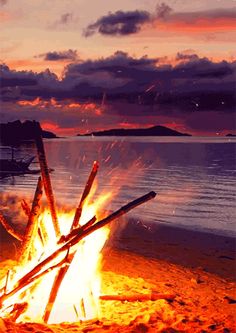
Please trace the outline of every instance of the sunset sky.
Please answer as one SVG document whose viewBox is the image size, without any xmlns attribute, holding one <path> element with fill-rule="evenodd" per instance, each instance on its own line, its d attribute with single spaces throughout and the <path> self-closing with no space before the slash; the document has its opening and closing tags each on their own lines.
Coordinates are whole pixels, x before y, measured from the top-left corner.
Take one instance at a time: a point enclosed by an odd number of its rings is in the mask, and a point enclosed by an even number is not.
<svg viewBox="0 0 236 333">
<path fill-rule="evenodd" d="M 197 135 L 223 135 L 229 132 L 235 132 L 235 118 L 236 18 L 236 0 L 230 0 L 171 0 L 164 2 L 149 0 L 33 0 L 0 0 L 1 84 L 1 96 L 0 121 L 5 122 L 20 119 L 34 119 L 40 121 L 43 128 L 61 135 L 72 135 L 89 131 L 120 127 L 133 128 L 150 126 L 159 124 Z"/>
</svg>

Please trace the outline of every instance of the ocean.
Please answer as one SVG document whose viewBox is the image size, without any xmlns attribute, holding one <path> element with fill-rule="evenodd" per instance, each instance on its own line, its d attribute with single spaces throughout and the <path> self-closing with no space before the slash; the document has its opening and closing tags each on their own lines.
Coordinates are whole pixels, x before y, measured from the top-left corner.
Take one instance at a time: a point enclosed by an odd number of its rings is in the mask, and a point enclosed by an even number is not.
<svg viewBox="0 0 236 333">
<path fill-rule="evenodd" d="M 94 195 L 94 201 L 100 195 L 108 191 L 112 193 L 112 199 L 106 208 L 110 210 L 114 210 L 134 199 L 150 191 L 157 191 L 157 198 L 130 212 L 128 216 L 137 219 L 137 223 L 143 223 L 145 227 L 149 221 L 161 223 L 236 237 L 236 206 L 235 202 L 236 194 L 236 138 L 220 137 L 81 137 L 64 138 L 45 140 L 45 147 L 49 166 L 54 169 L 51 176 L 56 202 L 65 206 L 76 206 L 82 192 L 94 160 L 98 161 L 100 166 L 97 178 L 96 191 Z M 25 175 L 0 179 L 0 194 L 18 195 L 19 199 L 23 197 L 33 197 L 38 175 L 27 174 Z M 16 157 L 22 157 L 28 155 L 37 155 L 33 143 L 28 143 L 21 146 L 15 153 Z M 38 169 L 37 163 L 31 167 Z"/>
</svg>

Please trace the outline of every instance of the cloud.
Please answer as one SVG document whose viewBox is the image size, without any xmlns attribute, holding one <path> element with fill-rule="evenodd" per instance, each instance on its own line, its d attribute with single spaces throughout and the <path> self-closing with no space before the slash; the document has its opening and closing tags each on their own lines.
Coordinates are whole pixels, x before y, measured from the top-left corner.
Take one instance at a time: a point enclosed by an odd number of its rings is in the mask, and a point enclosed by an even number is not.
<svg viewBox="0 0 236 333">
<path fill-rule="evenodd" d="M 194 54 L 178 52 L 176 56 L 176 60 L 179 61 L 197 61 L 199 60 L 199 56 L 196 54 Z"/>
<path fill-rule="evenodd" d="M 89 37 L 97 33 L 104 35 L 117 36 L 128 35 L 138 33 L 145 25 L 149 24 L 151 29 L 155 28 L 158 31 L 170 29 L 175 31 L 177 30 L 191 33 L 195 32 L 202 33 L 235 30 L 236 22 L 236 7 L 228 8 L 220 8 L 201 11 L 183 12 L 175 12 L 169 5 L 163 2 L 156 6 L 156 12 L 150 12 L 138 10 L 134 11 L 118 11 L 114 13 L 109 13 L 106 15 L 101 17 L 94 23 L 88 25 L 84 31 L 84 36 Z"/>
<path fill-rule="evenodd" d="M 162 4 L 157 4 L 156 8 L 155 19 L 160 19 L 162 20 L 167 18 L 170 17 L 170 16 L 173 11 L 173 10 L 170 6 L 165 3 L 160 3 Z"/>
<path fill-rule="evenodd" d="M 73 14 L 71 13 L 66 13 L 62 14 L 58 22 L 59 24 L 63 24 L 64 25 L 70 23 L 73 17 Z"/>
<path fill-rule="evenodd" d="M 94 60 L 85 60 L 69 64 L 65 67 L 63 79 L 59 80 L 56 75 L 47 70 L 41 73 L 36 73 L 32 71 L 20 71 L 12 70 L 6 65 L 0 66 L 2 83 L 0 95 L 2 100 L 2 104 L 0 118 L 10 120 L 19 118 L 39 120 L 48 123 L 56 123 L 61 128 L 80 126 L 84 129 L 92 130 L 112 127 L 123 123 L 144 125 L 154 123 L 170 123 L 174 118 L 177 123 L 187 124 L 189 128 L 194 128 L 194 119 L 196 119 L 196 130 L 200 129 L 200 121 L 204 121 L 204 113 L 208 123 L 213 120 L 216 114 L 219 120 L 222 116 L 222 124 L 232 124 L 236 106 L 235 85 L 236 62 L 214 62 L 206 58 L 201 58 L 196 54 L 189 51 L 179 52 L 175 57 L 179 60 L 175 66 L 159 64 L 159 58 L 150 58 L 146 56 L 135 58 L 124 52 L 118 51 L 111 56 Z M 202 127 L 212 130 L 214 126 L 206 123 Z"/>
<path fill-rule="evenodd" d="M 158 65 L 159 59 L 146 57 L 135 58 L 124 52 L 118 51 L 111 56 L 94 60 L 86 60 L 69 64 L 64 68 L 63 80 L 58 80 L 57 76 L 48 70 L 41 73 L 35 73 L 31 71 L 18 71 L 10 70 L 5 64 L 0 67 L 2 79 L 2 99 L 7 100 L 21 98 L 30 100 L 39 97 L 43 99 L 55 98 L 60 100 L 71 99 L 77 101 L 81 99 L 85 100 L 89 99 L 94 101 L 101 100 L 105 91 L 110 101 L 124 100 L 130 103 L 152 105 L 158 104 L 162 105 L 180 107 L 184 104 L 187 109 L 195 108 L 195 104 L 199 104 L 199 108 L 214 108 L 221 98 L 228 98 L 229 104 L 224 106 L 233 107 L 233 97 L 236 63 L 224 61 L 214 62 L 206 58 L 200 58 L 194 54 L 177 53 L 178 62 L 176 66 L 166 65 Z M 195 100 L 199 101 L 194 104 Z"/>
<path fill-rule="evenodd" d="M 53 29 L 57 28 L 60 29 L 65 29 L 71 26 L 71 24 L 75 22 L 76 20 L 76 19 L 73 14 L 74 13 L 68 12 L 62 14 L 61 15 L 58 19 L 48 26 L 48 28 Z"/>
<path fill-rule="evenodd" d="M 53 51 L 42 54 L 35 57 L 42 57 L 47 61 L 59 61 L 63 60 L 74 61 L 79 58 L 76 50 L 68 49 L 70 50 L 60 51 Z"/>
<path fill-rule="evenodd" d="M 118 36 L 134 34 L 140 31 L 142 25 L 150 21 L 150 14 L 146 11 L 135 10 L 137 11 L 128 11 L 126 12 L 122 11 L 118 11 L 114 13 L 110 13 L 98 19 L 95 23 L 88 25 L 84 32 L 84 37 L 89 37 L 98 32 L 104 35 L 114 35 Z"/>
<path fill-rule="evenodd" d="M 8 2 L 8 0 L 0 0 L 0 6 L 3 6 L 7 4 Z"/>
</svg>

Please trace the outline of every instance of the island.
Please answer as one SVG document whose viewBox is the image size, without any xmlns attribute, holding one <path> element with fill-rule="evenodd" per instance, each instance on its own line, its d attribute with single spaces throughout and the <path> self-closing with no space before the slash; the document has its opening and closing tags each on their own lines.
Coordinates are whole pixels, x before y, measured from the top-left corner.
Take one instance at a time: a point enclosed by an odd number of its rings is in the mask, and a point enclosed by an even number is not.
<svg viewBox="0 0 236 333">
<path fill-rule="evenodd" d="M 86 134 L 79 134 L 76 136 L 190 136 L 192 135 L 186 133 L 182 133 L 164 126 L 163 126 L 157 125 L 159 126 L 154 126 L 147 128 L 128 129 L 120 128 L 100 131 L 88 133 Z"/>
<path fill-rule="evenodd" d="M 48 131 L 44 131 L 41 127 L 39 123 L 35 121 L 26 120 L 25 122 L 21 122 L 20 120 L 16 120 L 16 121 L 5 123 L 1 123 L 0 126 L 0 141 L 2 145 L 9 145 L 13 146 L 18 145 L 23 142 L 25 141 L 34 140 L 35 136 L 35 132 L 36 128 L 39 128 L 41 132 L 42 137 L 45 138 L 57 138 L 57 136 L 53 133 Z"/>
</svg>

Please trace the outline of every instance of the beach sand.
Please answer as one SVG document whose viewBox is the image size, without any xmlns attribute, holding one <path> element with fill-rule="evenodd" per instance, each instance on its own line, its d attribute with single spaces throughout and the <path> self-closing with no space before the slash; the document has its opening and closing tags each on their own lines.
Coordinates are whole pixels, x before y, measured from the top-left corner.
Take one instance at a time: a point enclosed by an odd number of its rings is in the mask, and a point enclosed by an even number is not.
<svg viewBox="0 0 236 333">
<path fill-rule="evenodd" d="M 125 296 L 155 293 L 171 294 L 175 297 L 171 300 L 122 301 L 116 300 L 100 300 L 101 310 L 99 319 L 82 323 L 64 323 L 56 325 L 50 325 L 31 323 L 22 323 L 16 324 L 7 319 L 0 320 L 0 332 L 18 333 L 61 332 L 135 332 L 140 333 L 155 332 L 223 332 L 221 333 L 236 332 L 236 323 L 235 319 L 236 309 L 236 240 L 232 238 L 160 224 L 140 223 L 130 220 L 122 230 L 115 227 L 118 223 L 113 223 L 111 237 L 103 252 L 102 285 L 102 295 L 121 295 Z M 1 276 L 3 276 L 12 264 L 17 252 L 17 244 L 1 230 Z"/>
</svg>

